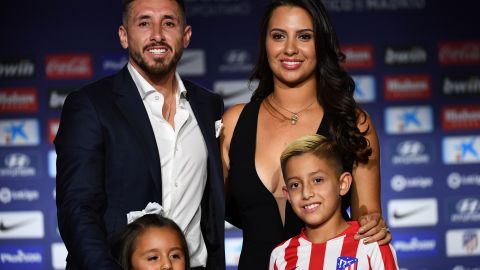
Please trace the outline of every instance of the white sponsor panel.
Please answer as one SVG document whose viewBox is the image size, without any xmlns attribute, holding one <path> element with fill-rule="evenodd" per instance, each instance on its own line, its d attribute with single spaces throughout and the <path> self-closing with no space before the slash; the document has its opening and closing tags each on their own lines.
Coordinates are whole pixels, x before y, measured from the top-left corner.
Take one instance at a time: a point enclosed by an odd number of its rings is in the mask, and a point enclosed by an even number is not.
<svg viewBox="0 0 480 270">
<path fill-rule="evenodd" d="M 225 240 L 226 265 L 227 266 L 237 266 L 242 248 L 243 240 L 241 237 L 227 237 Z"/>
<path fill-rule="evenodd" d="M 459 136 L 445 137 L 442 142 L 443 162 L 446 164 L 463 164 L 480 163 L 480 136 L 473 135 L 471 136 Z"/>
<path fill-rule="evenodd" d="M 57 156 L 55 151 L 53 150 L 52 150 L 48 152 L 48 171 L 49 175 L 51 178 L 55 178 L 56 176 L 56 160 Z"/>
<path fill-rule="evenodd" d="M 354 75 L 352 77 L 355 82 L 355 85 L 354 98 L 357 102 L 362 103 L 374 102 L 376 98 L 376 84 L 374 76 L 370 75 Z"/>
<path fill-rule="evenodd" d="M 388 203 L 388 222 L 391 227 L 407 227 L 430 226 L 435 226 L 438 222 L 438 212 L 437 199 L 433 198 L 422 198 L 420 199 L 406 199 L 390 200 Z"/>
<path fill-rule="evenodd" d="M 206 71 L 206 62 L 205 51 L 198 49 L 188 49 L 183 51 L 183 55 L 179 62 L 177 67 L 177 71 L 180 75 L 185 76 L 198 76 L 205 75 Z"/>
<path fill-rule="evenodd" d="M 404 107 L 390 107 L 386 108 L 385 113 L 385 125 L 386 133 L 391 134 L 403 134 L 424 133 L 433 132 L 433 119 L 432 108 L 429 106 L 406 106 Z"/>
<path fill-rule="evenodd" d="M 475 186 L 480 187 L 480 174 L 472 174 L 466 175 L 468 174 L 462 174 L 458 172 L 453 172 L 448 175 L 447 180 L 447 185 L 452 189 L 457 189 L 463 186 Z"/>
<path fill-rule="evenodd" d="M 62 243 L 54 243 L 51 245 L 52 265 L 53 269 L 65 269 L 66 267 L 66 259 L 68 252 L 64 244 Z"/>
<path fill-rule="evenodd" d="M 38 239 L 44 237 L 44 219 L 42 211 L 18 211 L 16 212 L 0 212 L 0 239 Z"/>
<path fill-rule="evenodd" d="M 420 189 L 424 189 L 432 187 L 434 181 L 432 177 L 424 177 L 420 176 L 414 177 L 406 177 L 402 175 L 396 175 L 392 177 L 391 182 L 391 188 L 396 191 L 398 192 L 402 191 L 406 189 L 410 189 L 415 188 Z"/>
<path fill-rule="evenodd" d="M 214 82 L 213 88 L 214 92 L 222 96 L 224 100 L 225 106 L 228 107 L 240 103 L 248 103 L 250 99 L 253 92 L 256 88 L 259 83 L 255 81 L 250 84 L 250 80 L 222 80 Z"/>
<path fill-rule="evenodd" d="M 448 257 L 478 256 L 480 255 L 480 228 L 472 228 L 470 229 L 462 229 L 448 230 L 446 234 L 446 252 Z"/>
<path fill-rule="evenodd" d="M 0 120 L 0 146 L 32 146 L 40 144 L 39 125 L 38 120 L 34 119 L 10 119 L 6 120 Z"/>
</svg>

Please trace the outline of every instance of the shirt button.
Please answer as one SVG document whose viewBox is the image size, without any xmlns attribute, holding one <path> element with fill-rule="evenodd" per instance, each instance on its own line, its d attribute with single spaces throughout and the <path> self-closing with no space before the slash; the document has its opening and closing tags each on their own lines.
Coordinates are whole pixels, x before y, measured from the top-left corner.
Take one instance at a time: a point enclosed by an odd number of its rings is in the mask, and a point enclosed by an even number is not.
<svg viewBox="0 0 480 270">
<path fill-rule="evenodd" d="M 176 181 L 174 185 L 176 187 L 178 187 L 178 183 Z"/>
</svg>

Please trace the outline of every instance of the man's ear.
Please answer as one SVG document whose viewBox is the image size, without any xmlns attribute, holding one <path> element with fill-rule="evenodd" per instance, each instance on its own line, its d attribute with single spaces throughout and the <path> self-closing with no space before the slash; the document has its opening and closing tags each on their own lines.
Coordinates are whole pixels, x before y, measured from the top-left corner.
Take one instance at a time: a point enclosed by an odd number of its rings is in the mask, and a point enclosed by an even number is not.
<svg viewBox="0 0 480 270">
<path fill-rule="evenodd" d="M 127 49 L 128 47 L 128 42 L 127 29 L 122 25 L 121 25 L 118 30 L 118 32 L 120 43 L 122 47 L 122 48 Z"/>
<path fill-rule="evenodd" d="M 190 25 L 187 25 L 184 30 L 183 43 L 183 47 L 186 48 L 187 48 L 190 42 L 192 33 L 192 29 Z"/>
<path fill-rule="evenodd" d="M 349 172 L 345 172 L 341 174 L 339 178 L 340 194 L 341 196 L 346 195 L 350 188 L 352 183 L 353 177 Z"/>
</svg>

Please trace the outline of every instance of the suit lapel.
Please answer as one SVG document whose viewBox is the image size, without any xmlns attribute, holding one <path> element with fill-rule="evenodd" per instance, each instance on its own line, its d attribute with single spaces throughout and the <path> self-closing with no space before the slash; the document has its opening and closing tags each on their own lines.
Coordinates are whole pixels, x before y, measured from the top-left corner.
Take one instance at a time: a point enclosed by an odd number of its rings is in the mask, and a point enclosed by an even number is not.
<svg viewBox="0 0 480 270">
<path fill-rule="evenodd" d="M 209 113 L 210 108 L 208 108 L 208 104 L 205 103 L 205 100 L 203 100 L 199 97 L 197 92 L 196 87 L 187 81 L 184 81 L 184 84 L 187 90 L 188 101 L 191 107 L 196 119 L 198 123 L 204 139 L 206 143 L 208 152 L 210 154 L 216 151 L 214 148 L 216 146 L 215 135 L 214 123 L 215 119 L 211 119 L 211 113 Z"/>
<path fill-rule="evenodd" d="M 114 90 L 117 94 L 116 104 L 132 128 L 132 130 L 136 137 L 137 144 L 133 144 L 132 148 L 140 145 L 143 149 L 145 153 L 145 160 L 149 165 L 151 175 L 155 186 L 159 193 L 160 202 L 162 202 L 161 170 L 160 165 L 160 160 L 157 145 L 148 115 L 146 111 L 142 100 L 139 94 L 136 86 L 127 68 L 125 66 L 115 78 L 115 85 Z"/>
</svg>

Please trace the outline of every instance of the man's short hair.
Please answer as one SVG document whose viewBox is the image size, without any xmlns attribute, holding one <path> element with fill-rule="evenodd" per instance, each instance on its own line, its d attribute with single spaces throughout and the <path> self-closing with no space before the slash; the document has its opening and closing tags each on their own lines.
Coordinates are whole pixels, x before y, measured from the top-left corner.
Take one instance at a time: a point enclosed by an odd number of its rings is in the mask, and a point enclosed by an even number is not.
<svg viewBox="0 0 480 270">
<path fill-rule="evenodd" d="M 342 160 L 342 156 L 340 151 L 337 145 L 334 141 L 329 140 L 325 137 L 320 135 L 308 135 L 300 138 L 296 140 L 286 147 L 282 153 L 280 159 L 282 172 L 285 180 L 286 180 L 286 164 L 290 158 L 304 154 L 310 153 L 321 159 L 326 160 L 333 168 L 339 176 L 344 170 Z"/>
<path fill-rule="evenodd" d="M 129 11 L 130 5 L 134 0 L 122 0 L 122 22 L 125 27 L 126 27 L 126 23 Z M 185 5 L 183 0 L 176 0 L 176 1 L 180 8 L 181 12 L 181 20 L 184 26 L 185 24 L 186 26 L 186 14 Z"/>
</svg>

